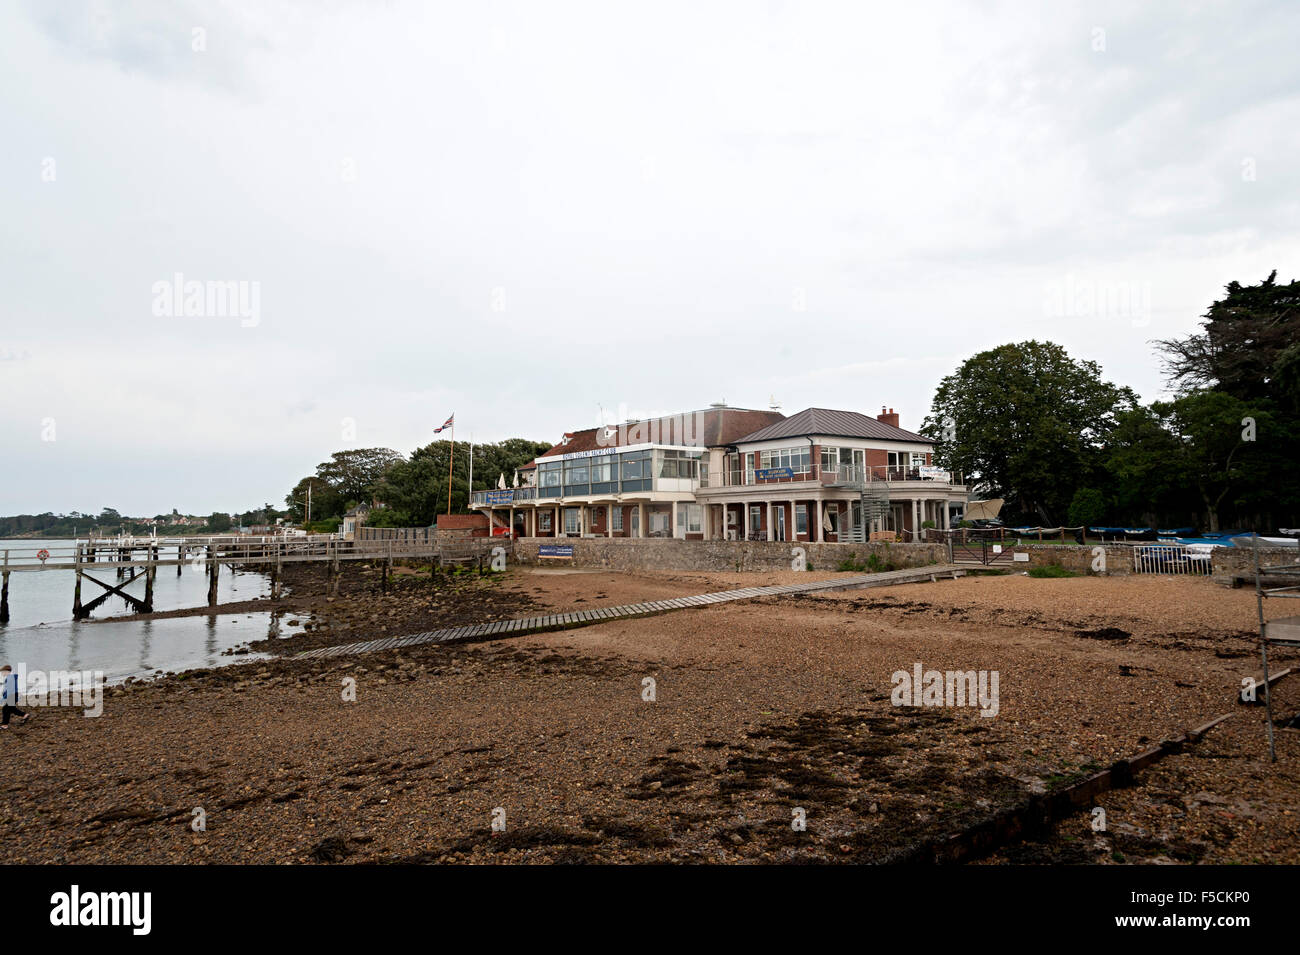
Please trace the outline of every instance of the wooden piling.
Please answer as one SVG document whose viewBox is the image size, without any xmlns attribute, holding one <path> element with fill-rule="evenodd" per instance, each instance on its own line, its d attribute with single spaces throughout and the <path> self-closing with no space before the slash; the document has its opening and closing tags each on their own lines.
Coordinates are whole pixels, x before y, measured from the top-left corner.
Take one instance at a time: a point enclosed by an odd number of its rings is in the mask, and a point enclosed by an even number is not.
<svg viewBox="0 0 1300 955">
<path fill-rule="evenodd" d="M 215 559 L 215 552 L 213 547 L 209 546 L 207 550 L 209 578 L 207 600 L 209 606 L 216 606 L 218 593 L 218 565 Z"/>
<path fill-rule="evenodd" d="M 331 577 L 330 592 L 332 596 L 338 596 L 341 574 L 338 552 L 338 542 L 336 541 L 331 544 L 332 557 L 331 566 Z"/>
<path fill-rule="evenodd" d="M 186 554 L 186 549 L 184 544 L 177 544 L 177 559 L 178 561 L 176 569 L 177 578 L 181 576 Z"/>
<path fill-rule="evenodd" d="M 146 550 L 145 589 L 144 600 L 145 612 L 153 612 L 153 605 L 154 584 L 156 573 L 156 556 L 155 549 L 151 544 Z"/>
<path fill-rule="evenodd" d="M 2 583 L 0 583 L 0 624 L 8 623 L 10 618 L 9 602 L 8 598 L 10 574 L 8 569 L 9 559 L 9 552 L 7 548 L 4 552 Z"/>
<path fill-rule="evenodd" d="M 77 545 L 74 561 L 75 573 L 73 612 L 74 619 L 82 619 L 84 615 L 82 607 L 81 595 L 82 583 L 82 571 L 81 567 L 82 545 Z M 91 549 L 91 558 L 93 561 L 93 549 Z"/>
<path fill-rule="evenodd" d="M 271 577 L 271 597 L 273 601 L 278 601 L 281 596 L 283 543 L 276 543 L 276 558 Z"/>
</svg>

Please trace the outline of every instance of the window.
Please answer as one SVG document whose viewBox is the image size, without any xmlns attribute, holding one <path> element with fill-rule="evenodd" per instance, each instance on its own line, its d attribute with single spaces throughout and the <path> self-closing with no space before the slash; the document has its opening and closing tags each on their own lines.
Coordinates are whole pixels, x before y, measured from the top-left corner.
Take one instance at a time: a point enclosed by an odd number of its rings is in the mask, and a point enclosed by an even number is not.
<svg viewBox="0 0 1300 955">
<path fill-rule="evenodd" d="M 789 468 L 796 473 L 809 471 L 810 450 L 807 446 L 801 448 L 790 448 L 759 452 L 760 462 L 759 467 L 763 469 L 776 468 Z"/>
<path fill-rule="evenodd" d="M 699 462 L 698 457 L 698 452 L 689 452 L 677 450 L 667 450 L 660 452 L 662 456 L 659 477 L 664 478 L 682 478 L 695 479 L 698 475 Z"/>
<path fill-rule="evenodd" d="M 590 479 L 592 483 L 599 483 L 612 481 L 614 479 L 612 475 L 614 466 L 614 458 L 610 457 L 598 457 L 591 460 L 590 475 Z"/>
<path fill-rule="evenodd" d="M 542 511 L 540 515 L 540 530 L 549 532 L 552 528 L 552 513 L 548 510 L 546 511 Z"/>
<path fill-rule="evenodd" d="M 926 454 L 912 451 L 911 456 L 911 465 L 913 469 L 925 466 L 925 460 Z"/>
<path fill-rule="evenodd" d="M 795 512 L 796 534 L 808 534 L 808 516 L 806 504 L 800 504 L 796 506 Z"/>
<path fill-rule="evenodd" d="M 561 483 L 561 463 L 558 462 L 540 464 L 538 470 L 539 471 L 540 483 L 542 487 L 558 487 Z"/>
<path fill-rule="evenodd" d="M 587 462 L 584 458 L 580 460 L 566 463 L 564 482 L 565 486 L 580 485 L 585 485 L 589 483 L 589 471 Z"/>
<path fill-rule="evenodd" d="M 750 528 L 751 534 L 758 534 L 762 528 L 762 516 L 761 505 L 750 505 Z"/>
<path fill-rule="evenodd" d="M 651 476 L 649 457 L 650 452 L 646 451 L 628 453 L 620 456 L 621 470 L 621 480 L 626 481 L 638 481 Z"/>
<path fill-rule="evenodd" d="M 838 459 L 836 449 L 832 448 L 821 448 L 821 467 L 823 471 L 835 471 L 838 466 Z"/>
<path fill-rule="evenodd" d="M 831 533 L 838 533 L 839 527 L 839 508 L 835 505 L 828 505 L 825 513 L 828 526 L 827 530 Z"/>
<path fill-rule="evenodd" d="M 619 532 L 623 531 L 623 507 L 617 506 L 612 509 L 611 517 L 612 519 L 612 530 Z"/>
<path fill-rule="evenodd" d="M 678 526 L 687 533 L 702 533 L 702 505 L 685 503 L 678 503 Z"/>
<path fill-rule="evenodd" d="M 579 508 L 575 507 L 568 507 L 564 509 L 564 522 L 565 526 L 564 530 L 566 534 L 579 534 L 581 529 Z"/>
</svg>

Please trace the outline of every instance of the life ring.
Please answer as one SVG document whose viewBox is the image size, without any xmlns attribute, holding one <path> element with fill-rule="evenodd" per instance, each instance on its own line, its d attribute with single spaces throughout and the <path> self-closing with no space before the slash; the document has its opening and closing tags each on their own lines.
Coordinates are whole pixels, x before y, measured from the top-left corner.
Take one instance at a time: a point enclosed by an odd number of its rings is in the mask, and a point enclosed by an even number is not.
<svg viewBox="0 0 1300 955">
<path fill-rule="evenodd" d="M 43 562 L 49 558 L 50 555 L 47 549 L 41 549 L 36 553 L 37 558 Z"/>
</svg>

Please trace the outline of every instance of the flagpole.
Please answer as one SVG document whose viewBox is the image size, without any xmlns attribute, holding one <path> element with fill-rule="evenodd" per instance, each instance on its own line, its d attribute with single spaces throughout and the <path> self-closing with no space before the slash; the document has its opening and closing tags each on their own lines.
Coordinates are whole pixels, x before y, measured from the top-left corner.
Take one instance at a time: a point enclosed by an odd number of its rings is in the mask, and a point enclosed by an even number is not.
<svg viewBox="0 0 1300 955">
<path fill-rule="evenodd" d="M 451 432 L 451 452 L 449 456 L 448 496 L 447 513 L 449 517 L 451 513 L 452 483 L 452 469 L 454 461 L 454 448 L 455 442 L 454 433 L 454 413 L 453 416 Z"/>
<path fill-rule="evenodd" d="M 471 432 L 469 446 L 469 481 L 467 491 L 467 510 L 469 510 L 472 502 L 472 487 L 473 465 L 473 441 Z"/>
</svg>

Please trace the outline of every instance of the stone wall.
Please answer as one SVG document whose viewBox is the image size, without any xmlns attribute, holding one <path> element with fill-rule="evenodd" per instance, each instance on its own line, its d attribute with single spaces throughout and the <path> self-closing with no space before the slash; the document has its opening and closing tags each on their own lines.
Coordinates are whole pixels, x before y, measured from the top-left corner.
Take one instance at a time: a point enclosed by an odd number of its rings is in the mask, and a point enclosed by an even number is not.
<svg viewBox="0 0 1300 955">
<path fill-rule="evenodd" d="M 1146 546 L 1123 544 L 1051 545 L 1027 543 L 1014 548 L 1030 555 L 1028 564 L 1022 562 L 1010 566 L 1024 570 L 1028 567 L 1058 564 L 1068 570 L 1083 574 L 1093 573 L 1094 550 L 1101 548 L 1105 553 L 1105 574 L 1113 576 L 1130 575 L 1134 573 L 1134 547 Z M 1211 553 L 1212 576 L 1217 582 L 1229 584 L 1234 576 L 1253 575 L 1254 559 L 1252 548 L 1229 547 L 1214 548 Z M 1296 550 L 1260 548 L 1260 561 L 1262 565 L 1291 563 L 1298 559 Z"/>
<path fill-rule="evenodd" d="M 912 567 L 947 562 L 947 550 L 944 544 L 828 543 L 745 541 L 691 541 L 670 539 L 582 538 L 524 538 L 513 543 L 514 562 L 531 565 L 601 568 L 623 571 L 650 570 L 747 571 L 791 569 L 796 546 L 804 551 L 807 564 L 815 570 L 835 570 L 842 561 L 851 558 L 864 564 L 874 552 L 882 562 L 889 561 L 896 567 Z M 573 559 L 538 559 L 539 545 L 572 545 Z"/>
</svg>

